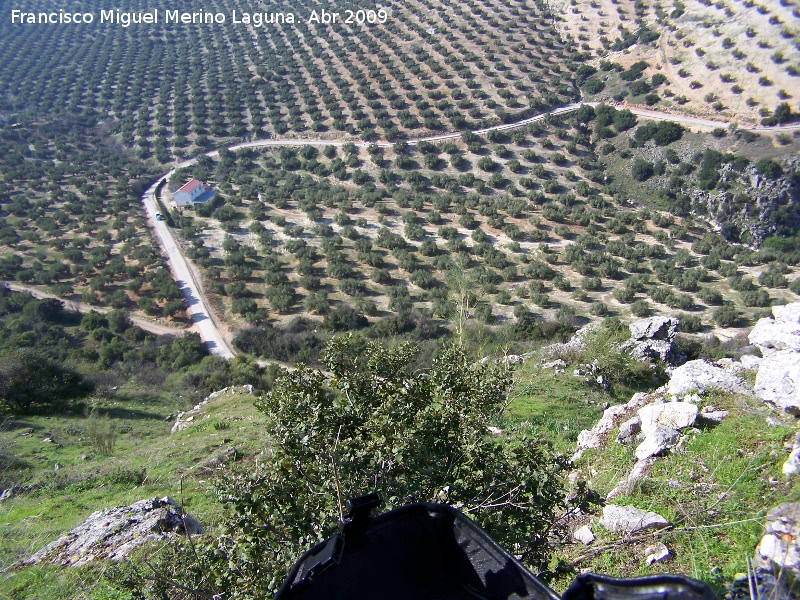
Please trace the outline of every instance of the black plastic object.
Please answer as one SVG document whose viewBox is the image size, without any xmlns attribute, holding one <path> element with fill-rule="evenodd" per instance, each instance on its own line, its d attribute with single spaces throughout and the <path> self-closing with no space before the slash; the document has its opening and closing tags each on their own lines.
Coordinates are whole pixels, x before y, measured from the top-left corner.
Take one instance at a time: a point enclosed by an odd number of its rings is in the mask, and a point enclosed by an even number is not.
<svg viewBox="0 0 800 600">
<path fill-rule="evenodd" d="M 562 600 L 555 592 L 541 582 L 461 512 L 446 505 L 421 503 L 404 506 L 372 518 L 369 513 L 381 503 L 377 493 L 347 501 L 348 514 L 339 524 L 339 533 L 311 549 L 295 564 L 275 598 L 281 600 Z M 710 600 L 715 597 L 709 587 L 692 579 L 678 576 L 665 576 L 628 580 L 621 580 L 595 575 L 582 575 L 565 594 L 563 600 Z"/>
</svg>

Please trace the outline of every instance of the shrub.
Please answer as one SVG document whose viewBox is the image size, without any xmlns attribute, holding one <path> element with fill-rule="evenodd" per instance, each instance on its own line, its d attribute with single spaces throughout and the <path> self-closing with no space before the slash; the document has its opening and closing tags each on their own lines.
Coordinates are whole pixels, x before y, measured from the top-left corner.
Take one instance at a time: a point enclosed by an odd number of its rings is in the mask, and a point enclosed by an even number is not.
<svg viewBox="0 0 800 600">
<path fill-rule="evenodd" d="M 716 309 L 713 314 L 713 318 L 716 324 L 721 327 L 729 327 L 735 324 L 739 317 L 739 314 L 735 307 L 731 304 L 726 304 Z"/>
</svg>

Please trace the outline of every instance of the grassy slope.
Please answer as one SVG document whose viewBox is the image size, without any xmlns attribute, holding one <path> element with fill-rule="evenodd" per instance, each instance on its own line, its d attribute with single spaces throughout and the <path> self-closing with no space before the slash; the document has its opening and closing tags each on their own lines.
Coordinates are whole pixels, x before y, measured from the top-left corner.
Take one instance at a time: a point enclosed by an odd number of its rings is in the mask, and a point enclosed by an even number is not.
<svg viewBox="0 0 800 600">
<path fill-rule="evenodd" d="M 31 492 L 11 498 L 0 505 L 0 564 L 5 570 L 16 561 L 29 555 L 78 524 L 93 511 L 112 506 L 125 505 L 144 498 L 171 495 L 211 531 L 220 517 L 219 506 L 210 494 L 210 483 L 217 469 L 208 463 L 227 448 L 236 447 L 236 460 L 249 460 L 263 448 L 266 437 L 250 395 L 239 393 L 226 394 L 209 402 L 191 427 L 171 436 L 169 432 L 177 410 L 187 408 L 183 401 L 167 396 L 151 396 L 151 391 L 123 386 L 114 398 L 96 401 L 97 411 L 110 413 L 117 436 L 113 453 L 108 456 L 100 454 L 87 438 L 88 420 L 77 416 L 31 417 L 17 420 L 0 430 L 0 443 L 12 450 L 17 459 L 33 467 L 27 483 L 41 487 Z M 16 598 L 43 598 L 104 597 L 105 584 L 96 577 L 96 569 L 65 570 L 57 567 L 32 567 L 0 576 L 0 593 Z M 47 435 L 54 443 L 41 442 Z"/>
</svg>

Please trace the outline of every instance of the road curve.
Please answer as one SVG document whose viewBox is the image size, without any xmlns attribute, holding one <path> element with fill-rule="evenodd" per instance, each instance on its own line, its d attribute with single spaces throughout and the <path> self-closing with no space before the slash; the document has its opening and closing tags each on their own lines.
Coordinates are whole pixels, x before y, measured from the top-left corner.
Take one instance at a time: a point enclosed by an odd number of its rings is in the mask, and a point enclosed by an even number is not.
<svg viewBox="0 0 800 600">
<path fill-rule="evenodd" d="M 154 192 L 162 181 L 167 181 L 176 170 L 193 165 L 198 159 L 193 158 L 177 164 L 172 170 L 158 178 L 143 194 L 142 199 L 148 219 L 148 223 L 155 233 L 163 250 L 174 277 L 186 299 L 190 315 L 201 338 L 212 353 L 227 358 L 231 358 L 236 354 L 219 331 L 214 314 L 208 306 L 207 300 L 187 258 L 182 253 L 165 221 L 157 221 L 154 216 L 159 211 Z M 328 146 L 341 147 L 350 142 L 341 140 L 277 139 L 265 139 L 235 144 L 228 147 L 231 151 L 254 148 L 289 146 Z M 670 120 L 690 126 L 718 128 L 730 126 L 728 122 L 689 117 L 636 108 L 627 108 L 635 115 L 654 120 Z M 544 119 L 551 115 L 557 116 L 575 111 L 583 105 L 597 106 L 598 102 L 583 102 L 568 105 L 512 123 L 496 125 L 471 132 L 477 134 L 516 129 Z M 412 146 L 422 142 L 439 142 L 460 138 L 463 133 L 457 132 L 415 139 L 406 141 Z M 800 124 L 771 127 L 756 127 L 738 126 L 739 129 L 755 131 L 788 131 L 800 129 Z M 356 147 L 393 147 L 393 143 L 384 141 L 374 142 L 351 141 Z M 219 156 L 219 151 L 215 150 L 203 154 L 210 157 Z"/>
<path fill-rule="evenodd" d="M 93 306 L 79 301 L 65 299 L 55 295 L 30 286 L 21 285 L 10 281 L 6 281 L 1 283 L 13 291 L 28 293 L 38 299 L 52 298 L 61 301 L 66 309 L 83 313 L 94 311 L 101 313 L 106 313 L 113 309 L 106 307 Z M 182 329 L 161 324 L 142 318 L 128 315 L 129 320 L 135 325 L 144 330 L 159 335 L 165 335 L 180 336 L 188 331 L 192 331 L 192 328 Z"/>
</svg>

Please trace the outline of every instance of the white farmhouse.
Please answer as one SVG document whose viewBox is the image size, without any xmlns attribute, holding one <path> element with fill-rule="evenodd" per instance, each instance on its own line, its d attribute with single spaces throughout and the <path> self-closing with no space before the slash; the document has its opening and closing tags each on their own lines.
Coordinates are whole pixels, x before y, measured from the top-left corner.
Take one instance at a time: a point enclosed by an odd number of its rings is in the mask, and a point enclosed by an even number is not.
<svg viewBox="0 0 800 600">
<path fill-rule="evenodd" d="M 196 179 L 192 179 L 176 191 L 173 196 L 175 204 L 179 207 L 190 206 L 194 206 L 195 204 L 204 203 L 211 199 L 216 195 L 215 191 L 206 189 L 202 181 Z"/>
</svg>

